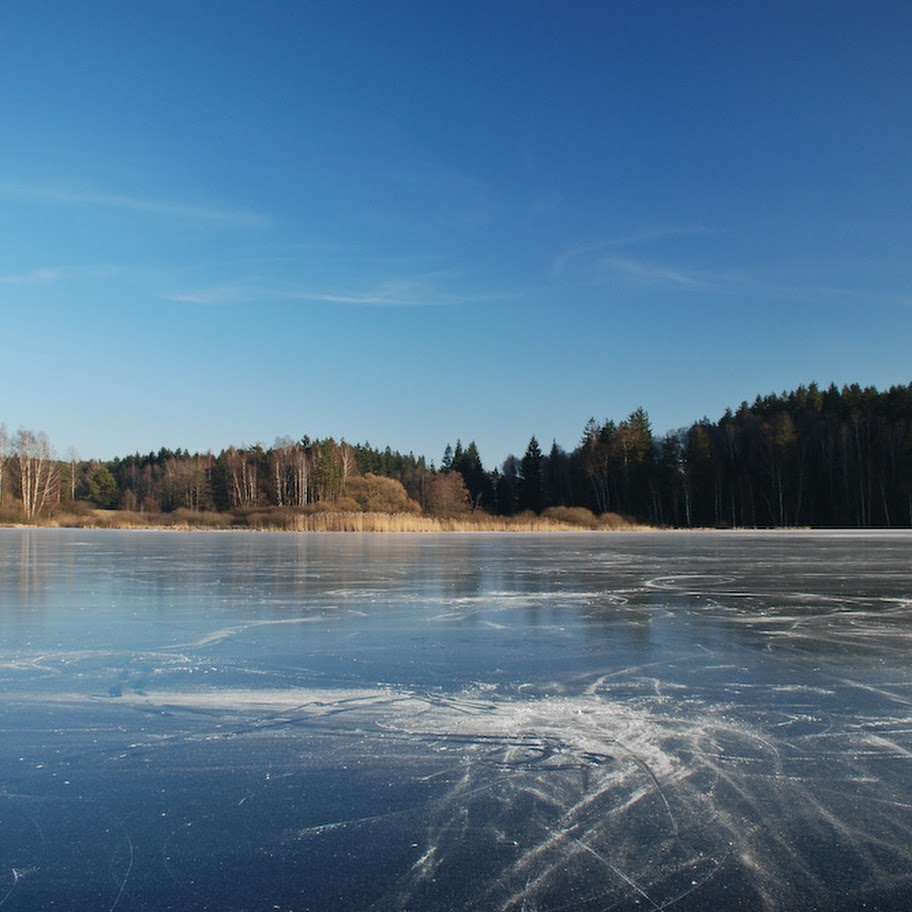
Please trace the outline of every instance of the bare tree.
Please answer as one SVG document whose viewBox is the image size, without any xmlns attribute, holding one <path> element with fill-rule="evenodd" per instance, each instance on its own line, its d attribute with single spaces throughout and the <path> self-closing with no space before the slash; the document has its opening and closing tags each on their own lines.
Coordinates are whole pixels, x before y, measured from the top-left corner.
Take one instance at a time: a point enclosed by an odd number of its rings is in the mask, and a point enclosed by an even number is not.
<svg viewBox="0 0 912 912">
<path fill-rule="evenodd" d="M 35 517 L 55 495 L 59 481 L 58 468 L 45 433 L 37 433 L 20 427 L 13 442 L 13 449 L 18 467 L 20 492 L 24 513 L 27 519 Z"/>
<path fill-rule="evenodd" d="M 277 506 L 285 506 L 291 502 L 293 485 L 292 468 L 293 451 L 295 443 L 288 437 L 281 439 L 277 438 L 273 448 L 267 452 L 267 461 L 269 468 L 274 501 Z"/>
<path fill-rule="evenodd" d="M 76 481 L 77 469 L 79 462 L 78 454 L 74 446 L 69 449 L 69 462 L 70 472 L 69 485 L 70 489 L 69 494 L 70 500 L 75 500 L 76 490 Z"/>
<path fill-rule="evenodd" d="M 292 474 L 291 489 L 291 503 L 295 506 L 303 506 L 309 502 L 310 459 L 306 446 L 302 443 L 295 443 L 291 457 L 291 470 Z"/>
<path fill-rule="evenodd" d="M 170 459 L 165 463 L 162 481 L 162 492 L 164 504 L 168 510 L 182 507 L 195 511 L 203 510 L 210 506 L 211 499 L 208 478 L 212 462 L 211 454 Z"/>
<path fill-rule="evenodd" d="M 343 489 L 349 477 L 357 473 L 357 464 L 353 447 L 342 438 L 339 449 L 340 485 Z"/>
<path fill-rule="evenodd" d="M 4 471 L 8 455 L 9 447 L 9 437 L 5 424 L 0 424 L 0 505 L 2 505 L 3 499 L 3 485 Z"/>
<path fill-rule="evenodd" d="M 257 450 L 239 450 L 231 446 L 224 454 L 226 466 L 228 471 L 229 499 L 232 507 L 256 505 L 258 499 L 257 494 Z"/>
</svg>

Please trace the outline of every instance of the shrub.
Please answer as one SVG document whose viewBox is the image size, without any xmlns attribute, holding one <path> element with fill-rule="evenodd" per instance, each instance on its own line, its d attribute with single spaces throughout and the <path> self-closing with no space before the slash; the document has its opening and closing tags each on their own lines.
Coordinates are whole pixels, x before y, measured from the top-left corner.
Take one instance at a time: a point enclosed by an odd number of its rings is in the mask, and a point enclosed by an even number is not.
<svg viewBox="0 0 912 912">
<path fill-rule="evenodd" d="M 420 505 L 410 498 L 401 483 L 393 479 L 368 473 L 363 476 L 350 477 L 345 483 L 344 496 L 336 505 L 340 511 L 344 511 L 343 502 L 351 500 L 357 503 L 357 509 L 365 512 L 382 513 L 404 513 L 417 514 L 421 512 Z"/>
<path fill-rule="evenodd" d="M 586 508 L 580 507 L 554 506 L 544 510 L 543 517 L 554 522 L 590 529 L 595 529 L 598 525 L 598 521 L 593 513 Z"/>
<path fill-rule="evenodd" d="M 342 496 L 332 503 L 332 512 L 346 513 L 351 512 L 362 512 L 362 506 L 358 501 L 351 497 L 347 496 Z"/>
<path fill-rule="evenodd" d="M 648 527 L 639 525 L 632 520 L 620 514 L 614 513 L 603 513 L 598 518 L 598 523 L 597 528 L 601 530 L 629 530 Z"/>
<path fill-rule="evenodd" d="M 209 511 L 197 511 L 182 507 L 176 509 L 169 514 L 175 525 L 187 526 L 193 528 L 215 528 L 224 527 L 230 520 L 230 516 L 221 513 Z"/>
<path fill-rule="evenodd" d="M 470 496 L 461 473 L 454 471 L 437 473 L 430 482 L 427 491 L 427 503 L 428 511 L 432 516 L 449 517 L 464 515 L 470 511 Z"/>
</svg>

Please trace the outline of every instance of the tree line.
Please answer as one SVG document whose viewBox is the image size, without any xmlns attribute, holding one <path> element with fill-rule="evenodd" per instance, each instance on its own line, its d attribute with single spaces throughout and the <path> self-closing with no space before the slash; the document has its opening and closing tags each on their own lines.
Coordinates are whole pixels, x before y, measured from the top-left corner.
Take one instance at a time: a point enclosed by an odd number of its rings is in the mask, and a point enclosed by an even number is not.
<svg viewBox="0 0 912 912">
<path fill-rule="evenodd" d="M 554 442 L 546 453 L 533 435 L 521 457 L 510 455 L 498 468 L 486 469 L 475 442 L 447 444 L 439 466 L 416 455 L 333 439 L 278 438 L 272 446 L 230 447 L 217 454 L 162 449 L 103 462 L 56 458 L 45 435 L 22 428 L 12 435 L 0 426 L 0 513 L 8 519 L 16 514 L 28 520 L 78 504 L 111 510 L 162 513 L 178 510 L 226 512 L 263 509 L 411 512 L 448 517 L 478 511 L 499 515 L 538 514 L 555 507 L 579 508 L 597 514 L 618 513 L 659 526 L 692 527 L 891 527 L 912 525 L 912 384 L 880 391 L 855 385 L 822 389 L 813 383 L 788 392 L 759 397 L 713 422 L 706 418 L 663 436 L 654 435 L 647 412 L 641 407 L 622 420 L 588 421 L 577 446 L 569 453 Z"/>
</svg>

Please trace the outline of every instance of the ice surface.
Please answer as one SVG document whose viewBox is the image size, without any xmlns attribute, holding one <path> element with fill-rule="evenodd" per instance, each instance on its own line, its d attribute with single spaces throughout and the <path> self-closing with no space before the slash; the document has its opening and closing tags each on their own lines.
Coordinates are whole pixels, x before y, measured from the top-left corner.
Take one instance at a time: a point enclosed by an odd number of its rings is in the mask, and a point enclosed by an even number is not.
<svg viewBox="0 0 912 912">
<path fill-rule="evenodd" d="M 908 662 L 911 634 L 910 535 L 763 534 L 395 537 L 144 535 L 33 532 L 0 532 L 0 685 L 0 909 L 17 909 L 676 909 L 908 909 L 912 900 L 912 695 Z"/>
</svg>

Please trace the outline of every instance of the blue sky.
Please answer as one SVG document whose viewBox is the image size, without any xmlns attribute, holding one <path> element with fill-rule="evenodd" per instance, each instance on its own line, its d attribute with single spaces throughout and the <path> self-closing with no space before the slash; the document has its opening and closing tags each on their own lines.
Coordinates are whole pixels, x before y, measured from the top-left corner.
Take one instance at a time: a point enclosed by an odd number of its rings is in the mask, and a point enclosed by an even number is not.
<svg viewBox="0 0 912 912">
<path fill-rule="evenodd" d="M 439 461 L 447 442 L 475 439 L 487 468 L 523 451 L 531 435 L 573 449 L 588 418 L 620 420 L 643 405 L 657 435 L 766 393 L 812 382 L 887 386 L 912 381 L 912 6 L 903 3 L 437 2 L 85 3 L 8 2 L 0 31 L 0 353 L 1 422 L 45 431 L 59 453 L 100 459 L 169 447 L 204 451 L 309 434 L 387 445 Z"/>
</svg>

